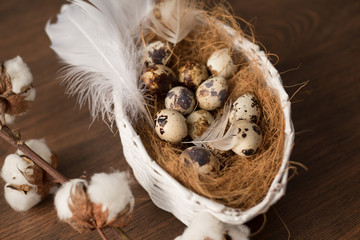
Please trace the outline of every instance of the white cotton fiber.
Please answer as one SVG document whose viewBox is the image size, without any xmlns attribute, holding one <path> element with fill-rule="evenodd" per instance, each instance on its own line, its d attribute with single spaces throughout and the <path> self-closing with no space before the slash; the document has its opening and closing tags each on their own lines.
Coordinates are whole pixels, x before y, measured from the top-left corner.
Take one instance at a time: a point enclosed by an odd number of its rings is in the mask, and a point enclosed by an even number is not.
<svg viewBox="0 0 360 240">
<path fill-rule="evenodd" d="M 36 193 L 35 189 L 33 188 L 25 194 L 20 191 L 7 187 L 11 184 L 6 184 L 4 188 L 5 198 L 9 205 L 16 211 L 27 211 L 41 201 L 41 195 Z"/>
<path fill-rule="evenodd" d="M 31 88 L 31 90 L 30 88 L 26 94 L 27 95 L 24 99 L 24 100 L 29 101 L 34 101 L 36 97 L 36 90 L 35 88 Z"/>
<path fill-rule="evenodd" d="M 174 240 L 204 240 L 205 238 L 209 238 L 213 240 L 223 240 L 223 235 L 225 231 L 223 224 L 217 219 L 210 214 L 208 213 L 203 212 L 203 213 L 196 214 L 191 223 L 181 236 L 178 237 Z"/>
<path fill-rule="evenodd" d="M 132 211 L 134 204 L 134 198 L 130 189 L 129 182 L 129 174 L 124 172 L 116 172 L 110 174 L 100 173 L 93 175 L 90 182 L 88 189 L 88 193 L 90 200 L 94 203 L 102 203 L 104 212 L 108 208 L 109 214 L 107 220 L 115 218 L 129 203 Z"/>
<path fill-rule="evenodd" d="M 31 165 L 20 157 L 19 155 L 15 154 L 9 154 L 5 159 L 4 164 L 2 168 L 1 175 L 5 182 L 18 185 L 26 184 L 30 185 L 25 178 L 21 172 L 25 172 L 25 169 Z M 26 170 L 29 171 L 33 171 L 31 170 Z"/>
<path fill-rule="evenodd" d="M 243 225 L 233 225 L 235 226 L 228 225 L 227 227 L 228 231 L 228 235 L 234 240 L 249 240 L 250 229 L 247 226 Z"/>
<path fill-rule="evenodd" d="M 45 140 L 43 139 L 30 139 L 25 142 L 28 146 L 31 149 L 40 156 L 46 161 L 50 164 L 51 164 L 51 156 L 52 154 L 50 149 L 47 145 Z M 19 150 L 16 152 L 20 155 L 24 154 Z"/>
<path fill-rule="evenodd" d="M 5 67 L 7 72 L 11 77 L 12 87 L 12 91 L 17 94 L 21 93 L 22 89 L 27 86 L 28 86 L 32 83 L 33 79 L 33 77 L 28 66 L 27 65 L 22 59 L 20 56 L 15 57 L 15 58 L 5 61 L 4 64 Z"/>
<path fill-rule="evenodd" d="M 87 183 L 85 180 L 79 179 L 74 179 L 65 183 L 64 183 L 56 193 L 54 201 L 55 207 L 57 211 L 58 216 L 60 220 L 66 220 L 71 218 L 72 217 L 72 213 L 70 209 L 68 204 L 70 203 L 71 205 L 70 195 L 70 191 L 72 190 L 74 194 L 76 184 L 80 182 L 83 182 L 87 187 Z"/>
<path fill-rule="evenodd" d="M 5 119 L 7 126 L 9 124 L 13 124 L 15 120 L 16 117 L 12 115 L 6 114 L 5 115 Z"/>
</svg>

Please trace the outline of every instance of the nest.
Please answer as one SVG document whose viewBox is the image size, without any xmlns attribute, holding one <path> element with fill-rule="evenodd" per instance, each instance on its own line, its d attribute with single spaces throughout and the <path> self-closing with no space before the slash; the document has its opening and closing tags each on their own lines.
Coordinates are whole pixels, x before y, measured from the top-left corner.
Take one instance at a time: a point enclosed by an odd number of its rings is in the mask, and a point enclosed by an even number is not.
<svg viewBox="0 0 360 240">
<path fill-rule="evenodd" d="M 205 197 L 223 204 L 229 207 L 246 210 L 260 203 L 266 195 L 281 165 L 284 147 L 284 119 L 283 110 L 278 97 L 273 90 L 268 87 L 260 70 L 248 61 L 240 49 L 234 47 L 233 38 L 224 29 L 220 22 L 234 29 L 240 34 L 244 35 L 234 17 L 223 7 L 218 7 L 210 11 L 204 11 L 202 15 L 202 22 L 182 41 L 172 48 L 172 58 L 170 66 L 177 73 L 180 66 L 189 60 L 205 64 L 210 55 L 216 50 L 227 47 L 231 50 L 234 62 L 238 66 L 238 70 L 231 79 L 228 79 L 230 94 L 227 100 L 233 102 L 241 95 L 245 93 L 253 93 L 258 99 L 263 113 L 259 124 L 263 134 L 262 145 L 253 156 L 246 158 L 231 153 L 214 155 L 221 164 L 220 170 L 207 175 L 199 175 L 194 167 L 192 168 L 180 161 L 180 153 L 191 145 L 183 143 L 175 144 L 162 141 L 156 134 L 152 126 L 140 121 L 134 126 L 151 158 L 183 185 L 194 192 Z M 164 109 L 164 99 L 156 98 L 154 104 L 155 108 L 149 109 L 152 119 L 158 110 Z M 160 38 L 151 33 L 143 33 L 145 42 L 151 42 Z M 218 114 L 223 110 L 219 109 L 214 115 Z"/>
</svg>

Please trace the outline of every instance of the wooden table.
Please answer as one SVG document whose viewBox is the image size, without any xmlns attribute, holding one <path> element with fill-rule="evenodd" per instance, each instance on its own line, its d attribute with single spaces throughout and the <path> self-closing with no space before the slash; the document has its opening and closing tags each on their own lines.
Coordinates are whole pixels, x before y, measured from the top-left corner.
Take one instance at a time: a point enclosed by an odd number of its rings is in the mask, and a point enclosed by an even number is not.
<svg viewBox="0 0 360 240">
<path fill-rule="evenodd" d="M 256 28 L 256 38 L 266 46 L 267 50 L 278 55 L 280 60 L 277 66 L 290 96 L 299 88 L 289 86 L 310 80 L 308 84 L 292 99 L 293 119 L 297 134 L 291 160 L 308 166 L 308 172 L 299 168 L 298 174 L 288 184 L 287 194 L 267 212 L 267 223 L 263 231 L 251 239 L 289 239 L 288 227 L 292 239 L 334 239 L 351 240 L 360 239 L 360 100 L 360 13 L 360 2 L 355 0 L 342 1 L 326 0 L 271 0 L 237 1 L 231 0 L 235 14 L 254 24 Z M 64 93 L 65 89 L 55 77 L 60 67 L 55 55 L 49 48 L 49 41 L 44 31 L 45 23 L 59 12 L 63 0 L 1 0 L 0 5 L 0 59 L 5 60 L 20 54 L 32 69 L 38 94 L 31 110 L 28 114 L 18 119 L 16 125 L 21 131 L 24 139 L 35 138 L 44 138 L 60 158 L 59 170 L 71 178 L 79 177 L 85 169 L 89 174 L 114 169 L 125 170 L 129 168 L 123 157 L 119 136 L 110 132 L 104 123 L 97 121 L 92 124 L 87 109 L 79 110 L 74 98 L 68 98 Z M 100 239 L 96 232 L 79 234 L 58 220 L 53 205 L 53 196 L 48 196 L 44 202 L 25 213 L 14 212 L 6 203 L 0 190 L 0 239 L 37 239 Z M 162 240 L 172 239 L 183 231 L 184 225 L 170 214 L 159 209 L 153 204 L 144 190 L 135 182 L 132 187 L 136 200 L 136 208 L 133 220 L 125 230 L 132 239 Z M 2 164 L 4 157 L 15 150 L 1 140 L 0 155 Z M 261 225 L 262 217 L 248 223 L 254 231 Z M 114 236 L 110 230 L 104 230 L 111 240 Z M 298 70 L 285 72 L 294 68 Z"/>
</svg>

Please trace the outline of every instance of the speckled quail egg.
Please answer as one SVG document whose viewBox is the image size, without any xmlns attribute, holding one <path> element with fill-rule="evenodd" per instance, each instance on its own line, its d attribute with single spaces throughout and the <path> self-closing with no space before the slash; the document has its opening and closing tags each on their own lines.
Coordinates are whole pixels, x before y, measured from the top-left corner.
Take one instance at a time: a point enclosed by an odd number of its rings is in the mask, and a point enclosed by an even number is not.
<svg viewBox="0 0 360 240">
<path fill-rule="evenodd" d="M 240 120 L 235 123 L 235 126 L 238 130 L 237 131 L 237 142 L 233 148 L 232 147 L 232 151 L 241 156 L 248 157 L 254 154 L 259 147 L 261 146 L 262 140 L 262 134 L 260 129 L 257 125 L 246 120 Z"/>
<path fill-rule="evenodd" d="M 163 109 L 156 114 L 154 121 L 155 126 L 155 130 L 160 139 L 170 142 L 175 143 L 179 142 L 188 135 L 188 130 L 185 117 L 183 115 L 176 111 L 171 109 Z"/>
<path fill-rule="evenodd" d="M 188 148 L 184 150 L 180 156 L 181 161 L 183 161 L 187 164 L 194 164 L 199 174 L 207 174 L 211 172 L 212 171 L 216 171 L 218 170 L 220 165 L 218 161 L 206 148 L 195 146 Z"/>
<path fill-rule="evenodd" d="M 164 42 L 160 41 L 156 41 L 147 45 L 146 48 L 145 65 L 148 66 L 157 65 L 155 64 L 167 65 L 167 63 L 169 63 L 171 52 L 167 45 Z"/>
<path fill-rule="evenodd" d="M 171 88 L 173 84 L 176 80 L 176 77 L 173 71 L 169 68 L 163 65 L 153 65 L 155 66 L 151 66 L 147 67 L 141 77 L 141 80 L 145 87 L 147 92 L 151 94 L 163 95 L 167 93 Z"/>
<path fill-rule="evenodd" d="M 242 95 L 233 103 L 229 119 L 229 122 L 232 123 L 236 122 L 236 121 L 241 119 L 250 121 L 257 124 L 260 119 L 261 111 L 259 103 L 257 99 L 253 94 L 247 93 Z"/>
<path fill-rule="evenodd" d="M 207 66 L 210 71 L 214 76 L 218 76 L 222 77 L 227 78 L 231 77 L 236 70 L 237 68 L 234 64 L 232 59 L 228 48 L 224 48 L 216 51 L 211 55 L 207 62 Z"/>
<path fill-rule="evenodd" d="M 168 109 L 172 109 L 177 111 L 184 115 L 191 113 L 194 110 L 196 102 L 194 93 L 186 87 L 178 86 L 179 87 L 172 88 L 167 94 L 165 100 L 165 107 Z"/>
<path fill-rule="evenodd" d="M 213 118 L 212 114 L 207 111 L 203 110 L 199 110 L 192 113 L 188 116 L 186 120 L 188 127 L 190 137 L 193 139 L 200 137 L 208 128 L 213 121 L 214 121 L 214 116 Z"/>
<path fill-rule="evenodd" d="M 201 83 L 202 82 L 208 78 L 208 74 L 207 69 L 205 65 L 193 62 L 188 61 L 183 65 L 179 68 L 179 82 L 188 87 L 195 90 Z"/>
<path fill-rule="evenodd" d="M 228 87 L 227 83 L 225 79 L 221 77 L 214 77 L 209 79 L 204 82 L 197 88 L 196 93 L 196 98 L 198 102 L 198 104 L 201 109 L 211 111 L 216 109 L 220 107 L 225 103 L 228 93 Z"/>
</svg>

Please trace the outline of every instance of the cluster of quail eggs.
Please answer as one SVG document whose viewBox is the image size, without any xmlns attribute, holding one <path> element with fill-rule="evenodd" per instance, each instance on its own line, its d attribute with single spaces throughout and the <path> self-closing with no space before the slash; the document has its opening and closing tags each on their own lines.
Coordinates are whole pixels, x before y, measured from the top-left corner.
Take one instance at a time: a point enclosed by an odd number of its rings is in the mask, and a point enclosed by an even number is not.
<svg viewBox="0 0 360 240">
<path fill-rule="evenodd" d="M 227 99 L 229 91 L 227 79 L 233 76 L 237 68 L 232 59 L 229 49 L 225 48 L 213 52 L 205 65 L 199 62 L 189 61 L 179 67 L 178 76 L 167 66 L 170 64 L 171 52 L 167 44 L 160 41 L 156 41 L 146 46 L 145 69 L 141 77 L 141 81 L 147 93 L 156 95 L 165 99 L 165 108 L 156 113 L 154 121 L 156 133 L 162 140 L 173 143 L 178 143 L 182 141 L 188 136 L 195 139 L 202 135 L 214 120 L 213 111 L 222 107 Z M 236 154 L 247 157 L 253 155 L 261 144 L 262 136 L 260 129 L 257 125 L 261 114 L 260 107 L 255 96 L 251 94 L 244 94 L 237 99 L 232 106 L 229 120 L 229 124 L 235 124 L 236 130 L 236 143 L 232 150 Z M 184 150 L 180 157 L 186 164 L 193 164 L 200 174 L 206 174 L 219 169 L 220 165 L 214 154 L 221 152 L 207 143 L 206 147 L 193 146 Z"/>
</svg>

